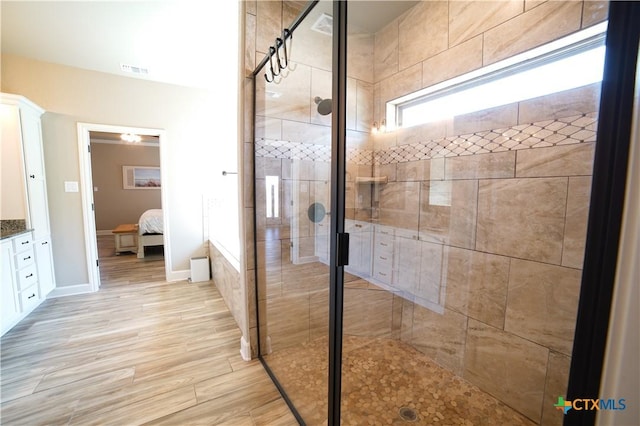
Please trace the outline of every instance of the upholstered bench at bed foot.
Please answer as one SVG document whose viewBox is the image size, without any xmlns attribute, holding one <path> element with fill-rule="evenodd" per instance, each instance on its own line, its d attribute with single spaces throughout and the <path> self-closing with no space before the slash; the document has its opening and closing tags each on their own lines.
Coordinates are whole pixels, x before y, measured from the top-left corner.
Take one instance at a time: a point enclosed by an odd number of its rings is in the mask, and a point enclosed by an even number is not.
<svg viewBox="0 0 640 426">
<path fill-rule="evenodd" d="M 115 248 L 116 256 L 123 252 L 127 252 L 138 253 L 138 224 L 121 224 L 111 231 L 113 232 L 115 239 Z"/>
</svg>

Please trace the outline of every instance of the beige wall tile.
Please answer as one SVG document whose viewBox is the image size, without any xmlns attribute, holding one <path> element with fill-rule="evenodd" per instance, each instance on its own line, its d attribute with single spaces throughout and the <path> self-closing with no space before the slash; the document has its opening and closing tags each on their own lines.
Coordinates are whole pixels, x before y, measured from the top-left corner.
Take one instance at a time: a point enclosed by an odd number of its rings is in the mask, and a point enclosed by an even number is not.
<svg viewBox="0 0 640 426">
<path fill-rule="evenodd" d="M 257 0 L 244 0 L 243 2 L 245 5 L 245 12 L 248 14 L 256 15 L 257 13 Z"/>
<path fill-rule="evenodd" d="M 419 203 L 420 182 L 391 182 L 381 186 L 380 195 L 379 218 L 380 224 L 385 225 L 409 229 L 418 229 Z"/>
<path fill-rule="evenodd" d="M 295 121 L 286 120 L 282 122 L 282 139 L 291 141 L 323 145 L 330 145 L 331 141 L 331 128 L 327 126 L 309 124 Z"/>
<path fill-rule="evenodd" d="M 571 177 L 569 181 L 566 218 L 563 248 L 562 265 L 569 267 L 583 269 L 584 256 L 591 191 L 591 177 Z"/>
<path fill-rule="evenodd" d="M 454 136 L 477 132 L 514 126 L 518 123 L 518 104 L 508 104 L 510 105 L 501 106 L 454 117 L 453 121 L 447 129 L 447 136 Z"/>
<path fill-rule="evenodd" d="M 393 299 L 393 294 L 386 291 L 352 288 L 346 288 L 344 291 L 344 316 L 343 321 L 345 334 L 360 336 L 390 337 L 392 329 Z"/>
<path fill-rule="evenodd" d="M 257 115 L 256 118 L 256 140 L 266 139 L 277 140 L 282 139 L 282 120 L 274 118 L 266 117 L 263 115 Z"/>
<path fill-rule="evenodd" d="M 266 83 L 266 93 L 279 93 L 279 97 L 271 96 L 258 96 L 256 100 L 256 115 L 267 115 L 272 118 L 278 118 L 305 122 L 309 122 L 311 110 L 309 95 L 311 92 L 311 67 L 299 64 L 294 72 L 292 72 L 278 84 L 272 83 Z M 265 93 L 258 88 L 256 93 Z M 257 79 L 263 82 L 264 79 Z"/>
<path fill-rule="evenodd" d="M 397 174 L 396 179 L 399 181 L 416 181 L 429 180 L 430 172 L 430 160 L 418 160 L 420 161 L 403 162 L 396 165 L 397 170 Z"/>
<path fill-rule="evenodd" d="M 256 57 L 256 31 L 257 19 L 255 15 L 247 13 L 245 16 L 245 35 L 244 64 L 245 68 L 244 71 L 246 76 L 250 75 L 253 71 L 257 64 Z"/>
<path fill-rule="evenodd" d="M 253 185 L 254 181 L 253 168 L 253 143 L 243 143 L 243 165 L 242 169 L 243 183 L 243 207 L 253 207 Z"/>
<path fill-rule="evenodd" d="M 487 65 L 512 56 L 561 37 L 579 29 L 581 24 L 582 2 L 576 1 L 549 1 L 489 30 L 484 33 L 484 55 L 483 64 Z"/>
<path fill-rule="evenodd" d="M 357 81 L 356 97 L 357 101 L 355 115 L 355 130 L 366 132 L 370 132 L 373 124 L 373 85 L 362 81 Z"/>
<path fill-rule="evenodd" d="M 508 1 L 455 1 L 449 2 L 449 46 L 455 46 L 502 23 L 507 21 L 523 12 L 524 6 L 524 0 L 512 0 Z"/>
<path fill-rule="evenodd" d="M 509 287 L 505 325 L 505 330 L 565 354 L 570 354 L 572 348 L 581 278 L 582 274 L 579 270 L 517 259 L 512 259 L 509 280 Z"/>
<path fill-rule="evenodd" d="M 542 4 L 549 0 L 525 0 L 525 11 L 527 11 Z"/>
<path fill-rule="evenodd" d="M 347 41 L 347 52 L 349 52 L 347 56 L 347 73 L 349 77 L 365 82 L 374 83 L 374 70 L 373 66 L 374 60 L 374 34 L 350 32 Z"/>
<path fill-rule="evenodd" d="M 515 174 L 515 166 L 516 152 L 507 152 L 480 154 L 445 158 L 445 179 L 477 179 L 500 178 L 512 178 Z"/>
<path fill-rule="evenodd" d="M 467 317 L 456 312 L 445 309 L 444 314 L 439 314 L 418 305 L 414 305 L 413 327 L 411 344 L 441 365 L 457 374 L 462 374 L 465 354 L 465 344 L 467 329 Z"/>
<path fill-rule="evenodd" d="M 600 96 L 600 83 L 595 83 L 590 85 L 548 95 L 528 100 L 519 103 L 519 117 L 518 124 L 524 124 L 553 119 L 573 116 L 598 111 Z"/>
<path fill-rule="evenodd" d="M 358 103 L 357 90 L 357 82 L 355 79 L 347 78 L 346 109 L 346 128 L 350 130 L 356 130 L 357 110 Z M 330 126 L 331 114 L 323 117 L 327 120 L 327 124 Z"/>
<path fill-rule="evenodd" d="M 283 28 L 289 28 L 298 15 L 301 13 L 305 6 L 304 2 L 296 1 L 283 1 L 282 6 L 283 10 L 282 11 L 283 16 L 282 18 L 283 24 Z"/>
<path fill-rule="evenodd" d="M 346 144 L 347 148 L 373 149 L 372 141 L 371 141 L 369 132 L 354 131 L 347 129 L 346 136 Z"/>
<path fill-rule="evenodd" d="M 422 87 L 422 64 L 416 64 L 400 71 L 385 79 L 380 82 L 381 98 L 381 102 L 383 102 L 383 107 L 380 112 L 380 116 L 374 117 L 378 120 L 384 118 L 385 112 L 384 103 L 414 92 L 418 90 Z"/>
<path fill-rule="evenodd" d="M 468 248 L 473 248 L 475 243 L 475 229 L 477 212 L 478 180 L 459 180 L 457 181 L 430 181 L 421 183 L 420 206 L 420 218 L 419 231 L 421 239 L 441 241 L 453 246 Z"/>
<path fill-rule="evenodd" d="M 396 164 L 392 163 L 393 164 L 377 165 L 373 166 L 373 175 L 377 177 L 383 176 L 387 176 L 389 183 L 397 180 Z"/>
<path fill-rule="evenodd" d="M 331 72 L 322 70 L 315 68 L 311 68 L 311 84 L 308 99 L 310 110 L 310 123 L 319 124 L 327 126 L 331 126 L 331 115 L 323 115 L 319 114 L 315 98 L 318 97 L 322 100 L 332 98 L 332 76 Z"/>
<path fill-rule="evenodd" d="M 608 17 L 609 1 L 604 1 L 586 0 L 584 2 L 582 20 L 582 28 L 586 28 L 593 25 L 606 20 Z"/>
<path fill-rule="evenodd" d="M 445 137 L 447 133 L 447 128 L 452 126 L 450 120 L 443 120 L 405 128 L 399 128 L 394 132 L 397 136 L 397 144 L 401 145 L 424 142 L 427 141 L 440 139 Z"/>
<path fill-rule="evenodd" d="M 378 82 L 398 72 L 398 53 L 399 49 L 398 36 L 398 20 L 396 19 L 375 34 L 374 43 L 374 59 L 373 63 L 374 77 L 374 82 Z"/>
<path fill-rule="evenodd" d="M 281 16 L 282 18 L 282 2 L 276 1 L 257 1 L 257 8 L 256 42 L 256 50 L 264 55 L 268 50 L 270 45 L 274 43 L 275 38 L 281 33 L 282 27 Z M 263 60 L 261 56 L 258 60 L 258 61 Z"/>
<path fill-rule="evenodd" d="M 448 1 L 424 1 L 419 3 L 400 17 L 399 32 L 399 70 L 404 69 L 420 63 L 421 61 L 447 49 Z"/>
<path fill-rule="evenodd" d="M 482 36 L 477 36 L 469 40 L 442 52 L 422 62 L 422 87 L 428 87 L 435 84 L 466 73 L 478 68 L 482 67 Z"/>
<path fill-rule="evenodd" d="M 507 333 L 469 318 L 464 364 L 464 378 L 529 417 L 536 423 L 540 421 L 543 400 L 548 353 L 548 349 L 509 333 Z"/>
<path fill-rule="evenodd" d="M 447 270 L 443 284 L 446 288 L 446 307 L 459 312 L 500 329 L 503 329 L 506 306 L 506 300 L 509 270 L 509 258 L 468 250 L 452 247 L 448 247 L 444 253 L 447 260 Z"/>
<path fill-rule="evenodd" d="M 567 178 L 533 178 L 531 179 L 487 180 L 480 181 L 478 199 L 478 217 L 476 249 L 485 252 L 559 264 L 561 259 L 567 191 Z"/>
<path fill-rule="evenodd" d="M 402 298 L 403 301 L 402 306 L 402 315 L 401 322 L 400 339 L 405 342 L 410 342 L 412 338 L 413 329 L 413 325 L 414 303 L 406 299 Z"/>
<path fill-rule="evenodd" d="M 272 348 L 275 351 L 289 347 L 296 346 L 309 340 L 309 294 L 298 294 L 300 295 L 286 296 L 267 299 L 268 325 Z"/>
<path fill-rule="evenodd" d="M 517 150 L 516 171 L 516 177 L 531 177 L 591 175 L 593 168 L 593 162 L 595 147 L 595 143 L 580 143 L 576 144 L 559 146 L 544 148 Z"/>
<path fill-rule="evenodd" d="M 566 396 L 567 391 L 569 370 L 570 371 L 571 357 L 551 351 L 549 357 L 546 382 L 542 418 L 542 424 L 552 426 L 562 426 L 564 418 L 553 405 L 557 402 L 558 396 Z"/>
</svg>

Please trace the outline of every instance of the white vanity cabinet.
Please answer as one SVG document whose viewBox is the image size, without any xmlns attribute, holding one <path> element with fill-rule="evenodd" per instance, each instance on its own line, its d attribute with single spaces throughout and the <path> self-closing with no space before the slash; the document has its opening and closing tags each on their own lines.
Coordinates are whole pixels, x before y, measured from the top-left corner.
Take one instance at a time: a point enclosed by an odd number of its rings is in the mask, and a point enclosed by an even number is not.
<svg viewBox="0 0 640 426">
<path fill-rule="evenodd" d="M 33 233 L 30 231 L 6 238 L 1 241 L 2 253 L 2 295 L 1 330 L 3 334 L 34 310 L 42 301 L 44 297 L 39 284 L 39 278 L 34 245 Z"/>
<path fill-rule="evenodd" d="M 14 260 L 13 242 L 11 238 L 7 238 L 0 241 L 1 258 L 2 266 L 0 273 L 1 280 L 0 285 L 0 300 L 1 304 L 0 321 L 0 326 L 1 334 L 3 334 L 19 320 L 20 316 L 19 302 L 17 296 L 16 274 Z"/>
<path fill-rule="evenodd" d="M 21 315 L 33 309 L 56 287 L 53 262 L 43 145 L 41 126 L 41 118 L 44 110 L 23 96 L 0 93 L 0 110 L 2 141 L 2 153 L 12 153 L 11 159 L 3 157 L 2 162 L 2 199 L 4 203 L 8 198 L 16 208 L 9 213 L 2 210 L 2 219 L 23 219 L 15 214 L 21 214 L 26 220 L 26 228 L 32 230 L 28 233 L 29 243 L 17 247 L 14 239 L 13 253 L 14 257 L 22 253 L 21 249 L 25 247 L 24 260 L 20 260 L 20 265 L 16 264 L 17 260 L 13 260 L 16 276 L 16 298 Z M 5 304 L 4 295 L 5 285 L 3 280 L 3 309 Z M 3 241 L 3 265 L 6 248 Z M 19 273 L 23 268 L 27 268 L 23 277 Z M 5 174 L 4 170 L 11 171 L 11 177 Z M 4 311 L 2 333 L 6 331 L 4 327 Z"/>
<path fill-rule="evenodd" d="M 349 264 L 345 267 L 345 271 L 363 278 L 371 277 L 372 241 L 372 224 L 367 222 L 350 220 L 345 220 L 345 232 L 349 233 Z"/>
</svg>

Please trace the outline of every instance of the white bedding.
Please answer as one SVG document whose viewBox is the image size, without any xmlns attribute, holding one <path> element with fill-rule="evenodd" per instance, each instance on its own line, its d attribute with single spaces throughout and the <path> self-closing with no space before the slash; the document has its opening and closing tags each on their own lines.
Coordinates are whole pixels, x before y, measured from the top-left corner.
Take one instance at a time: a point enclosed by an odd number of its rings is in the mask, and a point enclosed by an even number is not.
<svg viewBox="0 0 640 426">
<path fill-rule="evenodd" d="M 151 209 L 144 212 L 140 217 L 138 225 L 139 225 L 139 234 L 163 234 L 163 218 L 162 209 Z"/>
</svg>

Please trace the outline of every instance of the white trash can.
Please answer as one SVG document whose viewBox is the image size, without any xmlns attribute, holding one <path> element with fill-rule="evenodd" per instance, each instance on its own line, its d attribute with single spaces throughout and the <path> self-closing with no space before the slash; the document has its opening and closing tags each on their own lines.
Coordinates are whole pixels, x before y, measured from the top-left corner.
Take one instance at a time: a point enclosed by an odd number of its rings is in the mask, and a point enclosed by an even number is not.
<svg viewBox="0 0 640 426">
<path fill-rule="evenodd" d="M 207 255 L 203 257 L 195 257 L 190 259 L 191 276 L 190 281 L 193 282 L 197 282 L 208 281 L 210 278 L 209 263 L 209 259 Z"/>
</svg>

